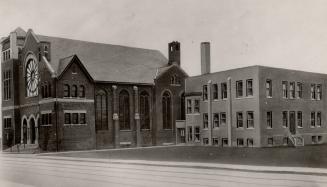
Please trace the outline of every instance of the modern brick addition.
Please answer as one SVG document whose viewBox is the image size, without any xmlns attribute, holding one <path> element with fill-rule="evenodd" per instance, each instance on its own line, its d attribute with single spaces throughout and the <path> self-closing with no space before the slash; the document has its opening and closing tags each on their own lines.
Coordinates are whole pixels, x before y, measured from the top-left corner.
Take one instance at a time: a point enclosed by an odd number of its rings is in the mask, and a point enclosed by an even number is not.
<svg viewBox="0 0 327 187">
<path fill-rule="evenodd" d="M 326 116 L 327 106 L 326 88 L 327 82 L 327 75 L 322 74 L 259 66 L 248 67 L 190 77 L 186 79 L 186 103 L 190 102 L 189 111 L 186 115 L 186 140 L 188 144 L 198 144 L 203 145 L 208 144 L 220 146 L 258 147 L 285 146 L 291 144 L 291 139 L 295 137 L 306 145 L 327 143 L 327 120 Z M 196 99 L 199 103 L 200 109 L 198 112 L 194 112 L 194 103 Z M 222 96 L 225 83 L 227 89 L 226 93 L 227 97 Z M 226 123 L 222 121 L 226 115 Z M 196 128 L 198 128 L 198 135 L 196 135 Z"/>
</svg>

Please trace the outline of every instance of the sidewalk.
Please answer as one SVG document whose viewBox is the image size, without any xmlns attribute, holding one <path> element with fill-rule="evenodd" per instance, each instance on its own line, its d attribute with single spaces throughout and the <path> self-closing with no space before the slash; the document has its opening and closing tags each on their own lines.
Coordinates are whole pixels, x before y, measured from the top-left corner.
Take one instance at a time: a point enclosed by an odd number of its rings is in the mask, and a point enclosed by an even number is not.
<svg viewBox="0 0 327 187">
<path fill-rule="evenodd" d="M 182 162 L 162 161 L 158 161 L 136 160 L 128 160 L 112 159 L 90 158 L 78 158 L 74 157 L 54 156 L 40 155 L 36 155 L 36 157 L 42 159 L 42 158 L 46 159 L 61 160 L 73 161 L 84 162 L 94 162 L 110 164 L 126 164 L 145 165 L 152 166 L 175 167 L 195 168 L 204 169 L 220 169 L 233 170 L 249 172 L 257 172 L 278 173 L 293 174 L 312 175 L 327 176 L 327 169 L 318 168 L 296 167 L 288 167 L 266 166 L 240 165 L 230 164 L 205 163 L 193 162 Z"/>
</svg>

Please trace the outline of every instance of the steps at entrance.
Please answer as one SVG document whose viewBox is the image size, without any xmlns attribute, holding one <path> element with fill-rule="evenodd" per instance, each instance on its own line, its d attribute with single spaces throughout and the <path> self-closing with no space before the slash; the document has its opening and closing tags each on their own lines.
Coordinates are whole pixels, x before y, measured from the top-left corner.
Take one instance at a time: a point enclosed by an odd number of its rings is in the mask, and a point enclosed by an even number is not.
<svg viewBox="0 0 327 187">
<path fill-rule="evenodd" d="M 37 144 L 17 144 L 13 146 L 12 147 L 5 150 L 3 150 L 3 152 L 14 153 L 24 153 L 33 154 L 38 153 L 40 152 L 39 147 L 39 145 Z"/>
<path fill-rule="evenodd" d="M 304 144 L 303 137 L 301 135 L 293 134 L 289 134 L 288 137 L 291 141 L 294 146 L 296 147 L 300 146 L 304 146 Z"/>
</svg>

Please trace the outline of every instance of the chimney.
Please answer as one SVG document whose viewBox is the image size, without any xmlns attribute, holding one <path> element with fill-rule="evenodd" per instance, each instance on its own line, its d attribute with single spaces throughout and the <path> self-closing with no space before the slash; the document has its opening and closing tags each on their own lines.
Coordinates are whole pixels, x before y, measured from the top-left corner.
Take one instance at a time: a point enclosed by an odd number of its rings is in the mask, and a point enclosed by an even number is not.
<svg viewBox="0 0 327 187">
<path fill-rule="evenodd" d="M 13 59 L 18 59 L 18 53 L 17 38 L 17 33 L 15 32 L 11 32 L 10 35 L 10 58 Z"/>
<path fill-rule="evenodd" d="M 169 58 L 168 65 L 177 64 L 179 67 L 180 65 L 180 43 L 178 41 L 174 41 L 168 44 L 168 50 Z"/>
<path fill-rule="evenodd" d="M 201 45 L 201 75 L 210 73 L 210 43 L 208 42 L 202 42 Z"/>
</svg>

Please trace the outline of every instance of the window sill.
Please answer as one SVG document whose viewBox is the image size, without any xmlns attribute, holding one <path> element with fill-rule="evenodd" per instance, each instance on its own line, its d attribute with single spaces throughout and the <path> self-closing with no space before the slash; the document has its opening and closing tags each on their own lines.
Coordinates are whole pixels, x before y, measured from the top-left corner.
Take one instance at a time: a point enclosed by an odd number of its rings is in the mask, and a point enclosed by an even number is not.
<svg viewBox="0 0 327 187">
<path fill-rule="evenodd" d="M 181 84 L 170 84 L 170 86 L 181 86 Z"/>
<path fill-rule="evenodd" d="M 249 127 L 246 129 L 252 130 L 256 128 L 253 127 Z"/>
<path fill-rule="evenodd" d="M 52 125 L 53 124 L 49 124 L 45 125 L 39 125 L 42 127 L 51 127 Z M 67 125 L 69 124 L 64 124 Z"/>
<path fill-rule="evenodd" d="M 219 127 L 214 127 L 213 130 L 219 130 Z"/>
<path fill-rule="evenodd" d="M 129 129 L 123 129 L 125 130 L 120 130 L 120 132 L 131 132 L 133 130 Z"/>
<path fill-rule="evenodd" d="M 268 127 L 265 129 L 270 129 L 268 130 L 274 129 L 272 127 Z"/>
<path fill-rule="evenodd" d="M 189 116 L 196 115 L 200 115 L 202 113 L 190 113 L 185 115 Z"/>
<path fill-rule="evenodd" d="M 286 128 L 285 129 L 289 127 L 285 126 L 282 126 L 282 128 Z"/>
<path fill-rule="evenodd" d="M 296 126 L 298 127 L 297 128 L 302 129 L 304 128 L 300 126 Z"/>
<path fill-rule="evenodd" d="M 316 127 L 314 126 L 310 126 L 310 128 L 314 129 Z"/>
<path fill-rule="evenodd" d="M 267 100 L 268 99 L 274 98 L 271 96 L 266 96 Z"/>
<path fill-rule="evenodd" d="M 235 129 L 244 130 L 244 127 L 238 127 Z"/>
<path fill-rule="evenodd" d="M 64 126 L 87 126 L 87 124 L 64 124 Z"/>
</svg>

